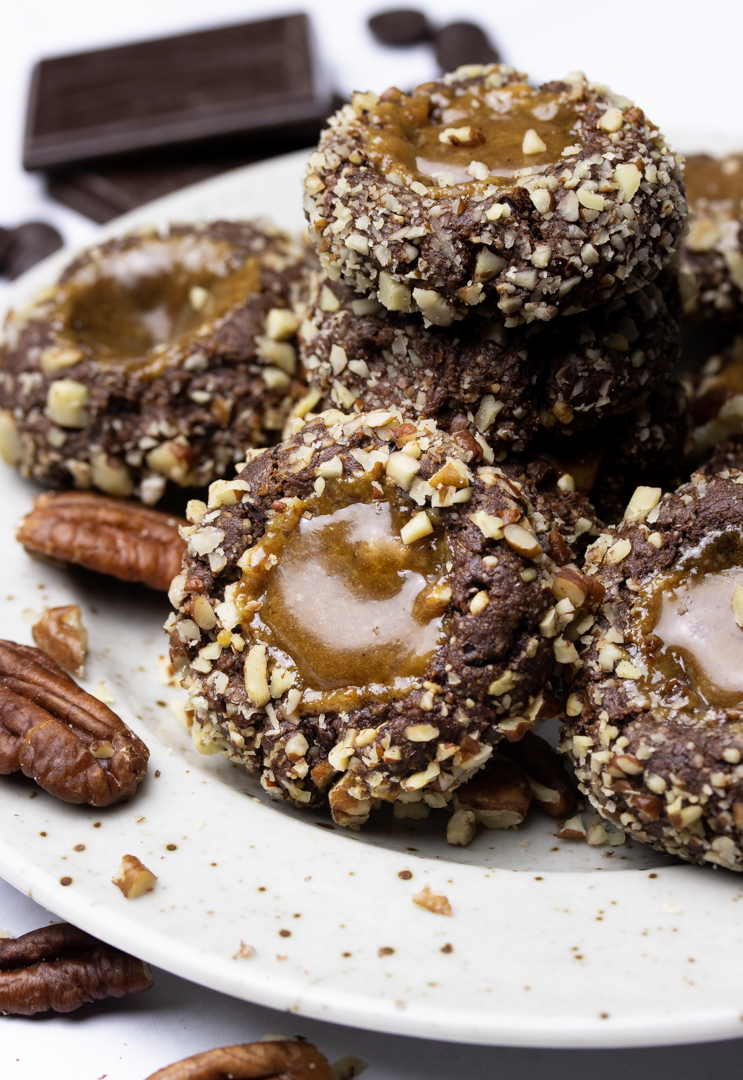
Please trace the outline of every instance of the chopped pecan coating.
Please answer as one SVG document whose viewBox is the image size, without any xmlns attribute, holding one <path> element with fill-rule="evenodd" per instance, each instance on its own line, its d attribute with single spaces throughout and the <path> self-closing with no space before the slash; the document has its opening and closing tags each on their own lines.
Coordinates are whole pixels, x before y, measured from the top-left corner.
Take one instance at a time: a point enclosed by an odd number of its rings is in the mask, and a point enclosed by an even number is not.
<svg viewBox="0 0 743 1080">
<path fill-rule="evenodd" d="M 41 650 L 9 641 L 0 641 L 0 775 L 20 770 L 51 794 L 67 802 L 107 806 L 130 797 L 146 772 L 149 750 L 113 711 L 85 691 Z"/>
<path fill-rule="evenodd" d="M 140 582 L 155 590 L 167 591 L 172 579 L 180 570 L 185 544 L 179 535 L 178 526 L 187 524 L 184 520 L 138 504 L 85 492 L 48 492 L 37 497 L 32 511 L 21 521 L 16 537 L 29 553 L 43 555 L 131 582 Z"/>
<path fill-rule="evenodd" d="M 72 925 L 63 923 L 37 929 L 19 938 L 0 942 L 0 1014 L 29 1016 L 48 1011 L 70 1012 L 89 1002 L 145 992 L 153 986 L 146 963 L 108 946 Z"/>
<path fill-rule="evenodd" d="M 577 792 L 558 753 L 542 738 L 529 731 L 519 742 L 502 745 L 502 752 L 520 766 L 526 775 L 530 785 L 534 801 L 550 816 L 561 818 L 569 818 L 575 814 L 577 807 Z"/>
<path fill-rule="evenodd" d="M 311 1043 L 281 1042 L 261 1042 L 220 1048 L 190 1057 L 160 1070 L 151 1076 L 148 1080 L 225 1080 L 229 1077 L 233 1080 L 337 1080 L 336 1075 L 323 1055 Z"/>
<path fill-rule="evenodd" d="M 49 655 L 55 662 L 78 677 L 84 675 L 84 663 L 88 642 L 88 634 L 82 623 L 79 605 L 64 605 L 47 610 L 32 628 L 32 634 L 37 646 Z"/>
</svg>

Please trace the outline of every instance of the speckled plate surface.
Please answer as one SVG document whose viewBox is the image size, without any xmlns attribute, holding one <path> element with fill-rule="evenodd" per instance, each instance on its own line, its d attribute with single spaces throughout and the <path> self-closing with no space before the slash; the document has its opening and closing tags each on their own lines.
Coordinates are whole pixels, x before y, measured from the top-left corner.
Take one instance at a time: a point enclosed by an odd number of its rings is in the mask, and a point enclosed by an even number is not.
<svg viewBox="0 0 743 1080">
<path fill-rule="evenodd" d="M 104 680 L 118 712 L 147 742 L 152 752 L 149 775 L 132 802 L 102 811 L 58 803 L 22 776 L 0 777 L 0 875 L 53 911 L 110 942 L 189 979 L 243 998 L 321 1019 L 432 1038 L 510 1045 L 575 1047 L 677 1043 L 740 1036 L 743 1011 L 743 977 L 736 959 L 743 947 L 743 881 L 731 873 L 678 865 L 639 844 L 600 849 L 554 839 L 554 823 L 536 813 L 526 829 L 502 833 L 482 829 L 469 849 L 450 848 L 444 841 L 444 819 L 434 814 L 425 822 L 400 822 L 382 813 L 358 834 L 339 829 L 321 812 L 300 813 L 268 801 L 255 781 L 227 762 L 197 755 L 170 705 L 184 695 L 158 681 L 158 660 L 167 645 L 160 628 L 168 613 L 167 599 L 75 570 L 67 571 L 30 559 L 13 539 L 14 526 L 39 490 L 2 466 L 0 636 L 30 643 L 30 624 L 45 605 L 79 602 L 92 641 L 86 688 Z M 214 217 L 269 215 L 287 228 L 302 227 L 299 182 L 303 153 L 240 170 L 155 203 L 101 230 L 104 237 L 134 225 Z M 111 884 L 111 877 L 125 853 L 135 854 L 160 877 L 155 891 L 131 903 Z M 70 252 L 54 255 L 15 285 L 13 304 L 54 279 Z M 442 917 L 412 904 L 411 896 L 427 884 L 449 898 L 454 915 Z"/>
</svg>

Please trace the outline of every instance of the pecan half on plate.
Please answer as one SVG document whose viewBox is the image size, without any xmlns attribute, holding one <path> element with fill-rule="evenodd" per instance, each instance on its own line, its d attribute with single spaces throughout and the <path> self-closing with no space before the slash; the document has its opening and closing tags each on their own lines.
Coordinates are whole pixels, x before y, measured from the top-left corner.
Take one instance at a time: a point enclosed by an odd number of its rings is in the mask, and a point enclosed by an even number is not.
<svg viewBox="0 0 743 1080">
<path fill-rule="evenodd" d="M 111 997 L 117 998 L 146 991 L 153 985 L 148 966 L 143 962 L 104 944 L 97 939 L 69 924 L 61 923 L 35 930 L 19 938 L 0 941 L 0 1014 L 30 1016 L 45 1011 L 70 1012 L 86 1003 Z"/>
<path fill-rule="evenodd" d="M 153 1074 L 148 1080 L 225 1080 L 228 1076 L 234 1080 L 337 1080 L 337 1075 L 331 1068 L 326 1059 L 311 1043 L 281 1042 L 261 1042 L 231 1046 L 199 1054 L 169 1066 Z"/>
<path fill-rule="evenodd" d="M 149 753 L 145 745 L 111 709 L 86 692 L 49 657 L 37 648 L 0 639 L 0 775 L 20 770 L 51 794 L 67 802 L 103 807 L 129 798 L 145 775 Z"/>
<path fill-rule="evenodd" d="M 182 558 L 186 545 L 179 535 L 178 526 L 188 524 L 185 520 L 135 503 L 84 492 L 46 492 L 35 499 L 33 510 L 22 520 L 16 535 L 28 552 L 71 563 L 130 582 L 140 582 L 156 590 L 167 591 L 173 577 L 180 572 Z"/>
<path fill-rule="evenodd" d="M 577 809 L 578 797 L 575 786 L 571 780 L 560 755 L 541 737 L 529 732 L 520 741 L 502 746 L 503 753 L 520 766 L 527 777 L 534 801 L 550 816 L 561 818 L 568 818 L 574 815 Z"/>
</svg>

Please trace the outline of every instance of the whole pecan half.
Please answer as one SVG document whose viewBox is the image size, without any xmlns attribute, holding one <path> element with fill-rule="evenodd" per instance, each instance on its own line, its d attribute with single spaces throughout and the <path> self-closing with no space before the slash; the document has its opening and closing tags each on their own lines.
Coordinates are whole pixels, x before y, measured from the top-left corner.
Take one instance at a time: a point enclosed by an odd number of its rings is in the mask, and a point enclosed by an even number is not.
<svg viewBox="0 0 743 1080">
<path fill-rule="evenodd" d="M 456 794 L 457 806 L 473 812 L 476 820 L 491 828 L 507 828 L 520 824 L 527 815 L 532 797 L 527 777 L 513 762 L 498 758 L 489 762 L 486 767 L 459 788 Z"/>
<path fill-rule="evenodd" d="M 570 818 L 576 813 L 578 798 L 575 786 L 571 780 L 560 755 L 541 737 L 529 732 L 520 741 L 501 745 L 499 749 L 522 769 L 528 779 L 534 801 L 550 816 L 562 818 Z"/>
<path fill-rule="evenodd" d="M 86 1003 L 111 997 L 117 998 L 146 991 L 153 985 L 147 964 L 105 944 L 70 924 L 61 923 L 35 930 L 19 938 L 0 941 L 0 1014 L 29 1016 L 50 1010 L 62 1013 L 73 1011 Z"/>
<path fill-rule="evenodd" d="M 260 1042 L 220 1048 L 190 1057 L 160 1070 L 151 1076 L 148 1080 L 225 1080 L 228 1076 L 232 1080 L 337 1080 L 337 1075 L 331 1068 L 326 1059 L 312 1043 L 282 1042 Z"/>
<path fill-rule="evenodd" d="M 135 503 L 84 492 L 45 492 L 35 499 L 33 510 L 22 520 L 16 535 L 28 552 L 75 564 L 130 582 L 140 582 L 156 590 L 167 591 L 173 577 L 180 573 L 181 561 L 186 546 L 177 529 L 187 521 Z"/>
<path fill-rule="evenodd" d="M 103 807 L 130 797 L 145 774 L 149 755 L 147 747 L 112 710 L 79 687 L 74 680 L 40 649 L 0 639 L 0 775 L 20 770 L 51 794 L 67 802 Z"/>
</svg>

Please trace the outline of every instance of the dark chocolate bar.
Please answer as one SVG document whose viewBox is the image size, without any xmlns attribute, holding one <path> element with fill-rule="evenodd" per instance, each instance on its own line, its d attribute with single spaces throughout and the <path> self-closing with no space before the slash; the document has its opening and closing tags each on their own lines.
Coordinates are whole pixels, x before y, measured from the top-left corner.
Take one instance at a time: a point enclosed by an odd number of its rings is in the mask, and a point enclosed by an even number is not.
<svg viewBox="0 0 743 1080">
<path fill-rule="evenodd" d="M 307 16 L 299 14 L 40 61 L 33 71 L 22 160 L 27 169 L 58 167 L 92 159 L 174 145 L 186 145 L 279 131 L 287 138 L 312 140 L 331 108 L 330 96 L 323 87 L 312 54 Z"/>
</svg>

